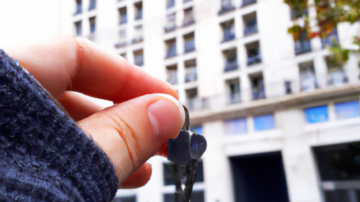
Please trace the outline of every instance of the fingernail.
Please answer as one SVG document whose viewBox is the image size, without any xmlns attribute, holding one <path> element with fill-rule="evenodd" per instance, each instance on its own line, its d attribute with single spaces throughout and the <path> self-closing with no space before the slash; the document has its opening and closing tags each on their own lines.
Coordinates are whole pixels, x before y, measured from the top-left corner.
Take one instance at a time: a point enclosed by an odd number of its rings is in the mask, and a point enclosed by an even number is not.
<svg viewBox="0 0 360 202">
<path fill-rule="evenodd" d="M 167 94 L 163 94 L 157 93 L 159 94 L 151 94 L 153 95 L 160 96 L 165 98 L 171 101 L 177 106 L 178 106 L 180 113 L 182 122 L 181 126 L 183 126 L 185 122 L 185 112 L 183 107 L 180 101 L 173 97 L 173 96 Z"/>
<path fill-rule="evenodd" d="M 181 117 L 181 124 L 183 124 L 185 117 L 185 113 L 183 108 L 179 101 L 171 96 L 167 96 L 162 94 L 155 94 L 159 96 L 166 98 L 167 100 L 161 99 L 151 104 L 148 108 L 148 114 L 153 130 L 154 136 L 156 137 L 163 136 L 169 138 L 177 138 L 175 137 L 171 137 L 178 134 L 179 130 L 178 126 L 174 125 L 174 121 L 178 121 L 179 116 L 178 110 L 180 113 Z M 174 102 L 175 106 L 172 104 Z"/>
</svg>

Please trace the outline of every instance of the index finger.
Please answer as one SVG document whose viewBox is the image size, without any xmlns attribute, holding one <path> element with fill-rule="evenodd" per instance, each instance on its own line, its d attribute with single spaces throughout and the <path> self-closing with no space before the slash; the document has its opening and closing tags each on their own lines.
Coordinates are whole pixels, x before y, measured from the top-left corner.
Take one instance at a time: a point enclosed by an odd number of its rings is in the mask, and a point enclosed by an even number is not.
<svg viewBox="0 0 360 202">
<path fill-rule="evenodd" d="M 67 90 L 71 90 L 79 92 L 95 97 L 113 101 L 118 103 L 147 94 L 156 93 L 162 93 L 169 94 L 178 99 L 178 95 L 171 85 L 150 75 L 138 67 L 131 64 L 120 56 L 105 49 L 87 40 L 68 36 L 60 36 L 44 43 L 15 49 L 6 50 L 10 56 L 17 60 L 56 98 L 59 98 L 62 93 Z"/>
</svg>

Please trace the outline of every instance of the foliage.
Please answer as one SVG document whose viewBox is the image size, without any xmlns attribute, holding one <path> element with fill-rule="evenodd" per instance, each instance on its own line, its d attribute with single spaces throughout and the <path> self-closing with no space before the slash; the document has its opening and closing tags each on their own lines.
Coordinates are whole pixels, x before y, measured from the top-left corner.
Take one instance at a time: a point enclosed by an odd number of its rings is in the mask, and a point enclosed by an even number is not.
<svg viewBox="0 0 360 202">
<path fill-rule="evenodd" d="M 324 39 L 328 38 L 336 29 L 338 24 L 342 22 L 348 22 L 352 24 L 360 20 L 360 0 L 314 0 L 314 4 L 309 4 L 308 0 L 284 0 L 285 3 L 288 4 L 292 12 L 293 26 L 288 29 L 288 33 L 293 34 L 294 40 L 298 40 L 301 33 L 305 33 L 307 40 L 318 36 Z M 333 54 L 332 59 L 331 61 L 339 65 L 343 65 L 348 59 L 350 51 L 342 49 L 338 41 L 333 39 L 333 41 L 329 49 Z M 311 9 L 315 9 L 317 15 L 312 18 L 315 18 L 317 22 L 317 27 L 316 31 L 312 31 L 309 21 L 310 17 L 308 11 Z M 357 35 L 353 43 L 359 47 L 360 47 L 360 39 Z M 301 26 L 299 22 L 303 22 L 303 25 Z"/>
</svg>

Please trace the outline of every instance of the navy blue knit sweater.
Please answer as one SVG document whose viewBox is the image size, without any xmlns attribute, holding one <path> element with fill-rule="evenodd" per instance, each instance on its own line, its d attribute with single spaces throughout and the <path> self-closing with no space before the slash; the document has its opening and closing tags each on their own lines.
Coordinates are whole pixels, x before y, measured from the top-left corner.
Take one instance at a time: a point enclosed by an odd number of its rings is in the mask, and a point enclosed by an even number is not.
<svg viewBox="0 0 360 202">
<path fill-rule="evenodd" d="M 0 50 L 0 201 L 30 201 L 34 202 L 47 201 L 73 201 L 80 202 L 85 201 L 108 202 L 114 198 L 118 185 L 118 180 L 113 166 L 103 151 L 89 138 L 83 132 L 71 118 L 62 110 L 58 106 L 50 94 L 21 66 L 16 64 L 4 51 Z"/>
</svg>

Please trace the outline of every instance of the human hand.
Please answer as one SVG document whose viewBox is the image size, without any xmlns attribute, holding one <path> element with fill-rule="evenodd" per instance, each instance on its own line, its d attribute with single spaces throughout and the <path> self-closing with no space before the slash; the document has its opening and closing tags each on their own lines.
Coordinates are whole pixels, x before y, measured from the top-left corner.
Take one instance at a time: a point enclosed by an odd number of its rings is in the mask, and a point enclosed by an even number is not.
<svg viewBox="0 0 360 202">
<path fill-rule="evenodd" d="M 97 144 L 106 154 L 115 167 L 116 174 L 119 180 L 119 188 L 134 188 L 142 186 L 151 178 L 151 165 L 145 162 L 152 156 L 156 154 L 167 156 L 167 139 L 176 138 L 184 122 L 185 115 L 176 92 L 170 85 L 151 76 L 119 56 L 101 48 L 85 39 L 78 39 L 68 36 L 60 36 L 44 43 L 13 49 L 7 49 L 6 52 L 14 59 L 19 61 L 39 82 L 45 88 L 61 103 L 86 134 L 92 137 Z M 72 91 L 80 92 L 95 97 L 112 101 L 120 104 L 104 109 Z"/>
</svg>

